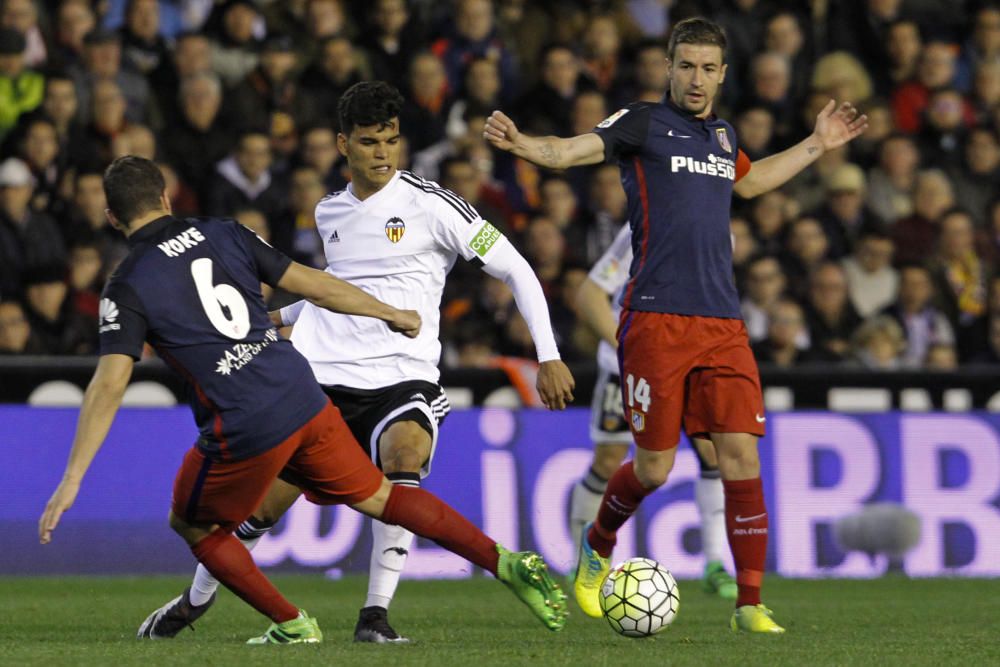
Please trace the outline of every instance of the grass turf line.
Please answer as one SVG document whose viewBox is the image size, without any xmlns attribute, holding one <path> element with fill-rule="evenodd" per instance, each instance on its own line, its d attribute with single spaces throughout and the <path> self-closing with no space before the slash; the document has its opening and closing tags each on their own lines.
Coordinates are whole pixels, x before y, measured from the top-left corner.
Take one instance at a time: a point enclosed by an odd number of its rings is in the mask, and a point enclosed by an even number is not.
<svg viewBox="0 0 1000 667">
<path fill-rule="evenodd" d="M 226 590 L 209 614 L 173 641 L 136 641 L 135 630 L 148 613 L 180 592 L 189 580 L 176 577 L 116 578 L 87 577 L 0 578 L 0 665 L 140 665 L 287 666 L 320 664 L 406 666 L 566 665 L 624 667 L 647 665 L 740 665 L 943 665 L 1000 663 L 995 621 L 1000 613 L 1000 580 L 886 578 L 868 581 L 816 581 L 767 579 L 764 598 L 789 633 L 779 637 L 735 635 L 728 630 L 729 604 L 701 592 L 698 582 L 681 582 L 681 611 L 674 625 L 653 639 L 631 640 L 616 636 L 602 619 L 590 619 L 572 605 L 570 622 L 562 633 L 549 633 L 500 584 L 483 577 L 465 581 L 403 582 L 390 616 L 396 629 L 415 640 L 413 644 L 390 646 L 355 644 L 350 640 L 367 581 L 359 576 L 332 582 L 309 576 L 275 576 L 274 580 L 292 601 L 318 618 L 326 640 L 319 646 L 247 647 L 242 642 L 267 628 L 268 622 Z"/>
</svg>

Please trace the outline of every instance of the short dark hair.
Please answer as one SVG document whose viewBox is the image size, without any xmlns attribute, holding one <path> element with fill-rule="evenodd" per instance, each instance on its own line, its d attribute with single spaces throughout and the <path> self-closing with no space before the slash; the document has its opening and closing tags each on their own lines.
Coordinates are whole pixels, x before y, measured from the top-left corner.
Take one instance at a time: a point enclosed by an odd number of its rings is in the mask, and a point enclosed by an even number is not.
<svg viewBox="0 0 1000 667">
<path fill-rule="evenodd" d="M 364 81 L 353 85 L 342 95 L 338 103 L 338 116 L 341 132 L 348 136 L 356 126 L 367 126 L 378 125 L 380 130 L 388 126 L 393 119 L 398 117 L 403 104 L 403 98 L 397 89 L 388 83 L 377 81 Z"/>
<path fill-rule="evenodd" d="M 147 159 L 136 156 L 128 155 L 117 159 L 104 171 L 103 184 L 109 210 L 122 224 L 129 225 L 131 221 L 150 211 L 161 208 L 160 198 L 166 187 L 162 173 L 155 163 Z"/>
<path fill-rule="evenodd" d="M 677 44 L 714 45 L 720 47 L 722 54 L 722 62 L 726 61 L 727 40 L 724 31 L 717 23 L 701 17 L 696 17 L 683 20 L 676 24 L 672 29 L 668 43 L 668 55 L 673 61 Z"/>
</svg>

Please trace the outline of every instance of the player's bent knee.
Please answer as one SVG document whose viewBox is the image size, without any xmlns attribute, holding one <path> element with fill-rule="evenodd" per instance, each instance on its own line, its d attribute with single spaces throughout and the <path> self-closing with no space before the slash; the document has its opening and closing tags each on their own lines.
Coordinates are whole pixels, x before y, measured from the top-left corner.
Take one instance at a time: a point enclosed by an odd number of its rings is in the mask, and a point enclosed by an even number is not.
<svg viewBox="0 0 1000 667">
<path fill-rule="evenodd" d="M 630 446 L 626 444 L 604 444 L 595 447 L 594 456 L 592 464 L 592 468 L 596 474 L 605 479 L 609 479 L 621 466 L 628 452 Z"/>
</svg>

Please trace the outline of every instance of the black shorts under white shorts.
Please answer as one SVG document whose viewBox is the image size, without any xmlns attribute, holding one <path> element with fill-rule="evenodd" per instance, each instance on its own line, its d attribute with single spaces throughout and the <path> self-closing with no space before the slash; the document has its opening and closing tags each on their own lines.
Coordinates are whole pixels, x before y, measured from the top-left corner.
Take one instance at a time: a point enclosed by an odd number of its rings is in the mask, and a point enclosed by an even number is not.
<svg viewBox="0 0 1000 667">
<path fill-rule="evenodd" d="M 390 425 L 402 421 L 413 421 L 426 430 L 431 437 L 431 454 L 421 471 L 421 477 L 428 474 L 438 438 L 439 427 L 452 408 L 441 385 L 421 380 L 414 380 L 371 390 L 359 389 L 336 385 L 332 386 L 323 386 L 323 390 L 339 410 L 355 437 L 376 464 L 381 468 L 377 444 L 381 436 Z"/>
<path fill-rule="evenodd" d="M 592 441 L 595 445 L 610 444 L 631 444 L 633 440 L 629 426 L 624 417 L 622 395 L 619 374 L 599 369 L 591 406 L 591 417 L 589 433 Z"/>
</svg>

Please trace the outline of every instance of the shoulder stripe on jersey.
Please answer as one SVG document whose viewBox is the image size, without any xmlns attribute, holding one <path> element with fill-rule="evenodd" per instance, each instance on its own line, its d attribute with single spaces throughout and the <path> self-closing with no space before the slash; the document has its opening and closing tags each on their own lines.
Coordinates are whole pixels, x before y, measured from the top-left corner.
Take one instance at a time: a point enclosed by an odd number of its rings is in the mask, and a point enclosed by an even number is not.
<svg viewBox="0 0 1000 667">
<path fill-rule="evenodd" d="M 401 180 L 418 189 L 429 194 L 433 194 L 438 196 L 448 203 L 470 224 L 478 217 L 474 209 L 461 197 L 448 189 L 437 186 L 428 181 L 419 178 L 409 172 L 401 171 L 400 176 Z"/>
</svg>

